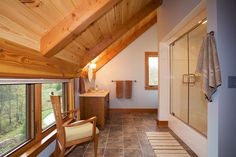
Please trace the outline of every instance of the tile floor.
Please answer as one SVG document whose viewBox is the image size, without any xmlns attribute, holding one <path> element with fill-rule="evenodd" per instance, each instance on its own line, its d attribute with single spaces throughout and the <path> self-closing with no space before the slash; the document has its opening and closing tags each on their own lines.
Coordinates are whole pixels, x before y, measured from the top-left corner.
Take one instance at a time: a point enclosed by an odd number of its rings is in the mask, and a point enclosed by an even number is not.
<svg viewBox="0 0 236 157">
<path fill-rule="evenodd" d="M 100 128 L 100 131 L 98 147 L 98 157 L 156 157 L 149 142 L 145 133 L 147 131 L 169 131 L 187 151 L 192 157 L 197 157 L 197 155 L 175 135 L 170 129 L 166 128 L 158 128 L 156 125 L 156 114 L 152 113 L 122 113 L 114 112 L 110 114 L 109 120 L 107 120 L 107 123 L 104 128 Z M 67 156 L 70 157 L 94 157 L 93 142 L 78 146 Z"/>
</svg>

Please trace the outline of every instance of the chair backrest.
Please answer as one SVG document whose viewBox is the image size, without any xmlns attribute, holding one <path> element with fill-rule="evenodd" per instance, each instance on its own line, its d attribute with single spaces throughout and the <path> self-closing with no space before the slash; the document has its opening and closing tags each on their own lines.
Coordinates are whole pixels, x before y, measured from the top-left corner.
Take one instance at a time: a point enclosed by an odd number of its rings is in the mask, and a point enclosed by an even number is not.
<svg viewBox="0 0 236 157">
<path fill-rule="evenodd" d="M 56 96 L 52 95 L 49 97 L 51 98 L 51 102 L 53 107 L 55 119 L 56 122 L 57 134 L 58 141 L 63 148 L 65 144 L 65 131 L 62 125 L 63 125 L 63 121 L 61 111 L 61 103 L 60 96 Z"/>
</svg>

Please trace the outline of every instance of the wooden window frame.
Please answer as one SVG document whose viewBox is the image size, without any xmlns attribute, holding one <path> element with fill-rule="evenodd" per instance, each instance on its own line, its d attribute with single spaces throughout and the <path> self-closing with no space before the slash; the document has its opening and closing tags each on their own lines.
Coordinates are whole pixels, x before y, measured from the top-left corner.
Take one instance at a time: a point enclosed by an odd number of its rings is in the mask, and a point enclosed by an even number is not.
<svg viewBox="0 0 236 157">
<path fill-rule="evenodd" d="M 149 57 L 158 57 L 158 62 L 159 60 L 159 53 L 157 52 L 145 52 L 145 90 L 158 90 L 158 85 L 156 86 L 150 86 L 149 83 L 149 59 L 148 61 Z M 159 73 L 159 67 L 158 69 L 158 75 Z"/>
<path fill-rule="evenodd" d="M 40 126 L 41 130 L 38 131 L 42 132 L 42 136 L 43 138 L 50 134 L 52 131 L 56 129 L 56 124 L 54 123 L 50 125 L 44 129 L 42 127 L 42 84 L 40 84 L 41 88 L 40 86 L 40 110 L 39 108 L 40 112 Z M 68 83 L 62 82 L 63 93 L 64 97 L 62 101 L 65 103 L 62 103 L 66 105 L 65 108 L 67 111 L 69 107 L 69 103 L 68 98 L 69 92 Z M 67 114 L 64 118 L 63 116 L 63 120 L 65 121 L 69 119 L 69 117 Z"/>
<path fill-rule="evenodd" d="M 42 110 L 42 83 L 32 84 L 27 84 L 26 82 L 27 88 L 27 96 L 29 96 L 29 98 L 27 98 L 28 103 L 31 103 L 27 106 L 30 106 L 29 111 L 29 116 L 31 116 L 29 124 L 29 128 L 33 128 L 29 131 L 31 138 L 29 140 L 21 144 L 15 148 L 14 148 L 5 154 L 4 155 L 15 157 L 22 156 L 35 156 L 38 154 L 45 148 L 54 140 L 56 139 L 56 129 L 55 131 L 56 125 L 52 125 L 43 131 L 42 126 L 42 122 L 41 118 L 42 114 L 41 108 Z M 64 92 L 66 99 L 64 100 L 66 105 L 66 110 L 69 110 L 74 108 L 74 81 L 72 78 L 72 80 L 68 82 L 64 82 L 63 85 Z M 65 121 L 69 120 L 70 116 L 71 115 L 68 115 L 64 117 L 64 121 Z"/>
<path fill-rule="evenodd" d="M 31 129 L 31 128 L 35 128 L 35 126 L 33 122 L 35 120 L 34 111 L 34 86 L 30 84 L 25 83 L 24 85 L 26 85 L 26 99 L 27 105 L 26 103 L 27 110 L 26 108 L 27 116 L 27 130 L 29 138 L 28 140 L 20 144 L 14 148 L 10 150 L 4 154 L 2 155 L 7 156 L 18 156 L 18 154 L 23 152 L 30 148 L 34 142 L 35 136 L 35 129 Z M 12 85 L 14 84 L 10 84 L 8 85 Z"/>
</svg>

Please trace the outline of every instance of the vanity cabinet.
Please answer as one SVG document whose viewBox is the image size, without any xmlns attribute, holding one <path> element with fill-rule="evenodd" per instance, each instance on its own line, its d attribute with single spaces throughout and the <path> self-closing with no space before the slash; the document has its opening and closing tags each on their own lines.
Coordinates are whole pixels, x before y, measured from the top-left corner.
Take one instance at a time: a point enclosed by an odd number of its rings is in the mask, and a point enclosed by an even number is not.
<svg viewBox="0 0 236 157">
<path fill-rule="evenodd" d="M 97 117 L 97 125 L 103 127 L 105 124 L 106 119 L 109 117 L 109 93 L 107 90 L 106 92 L 96 93 L 89 93 L 81 94 L 80 97 L 80 109 L 81 119 L 87 119 L 92 117 L 95 116 Z"/>
</svg>

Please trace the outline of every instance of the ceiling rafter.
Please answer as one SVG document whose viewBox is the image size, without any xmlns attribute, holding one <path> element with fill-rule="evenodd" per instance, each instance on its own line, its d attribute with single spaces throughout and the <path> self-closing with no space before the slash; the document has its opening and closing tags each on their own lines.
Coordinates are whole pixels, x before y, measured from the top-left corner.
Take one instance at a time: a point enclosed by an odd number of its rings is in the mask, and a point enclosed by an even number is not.
<svg viewBox="0 0 236 157">
<path fill-rule="evenodd" d="M 154 24 L 156 23 L 157 19 L 157 13 L 155 9 L 153 12 L 152 12 L 147 16 L 143 19 L 131 29 L 120 38 L 112 44 L 99 54 L 96 58 L 91 61 L 92 63 L 96 63 L 96 69 L 93 71 L 96 72 L 100 69 L 117 55 L 131 43 L 147 30 Z M 87 69 L 85 66 L 82 71 L 80 75 L 85 77 L 87 73 Z"/>
<path fill-rule="evenodd" d="M 120 38 L 126 33 L 130 30 L 138 23 L 152 12 L 161 4 L 161 1 L 157 0 L 153 0 L 155 1 L 152 1 L 142 9 L 125 24 L 117 31 L 112 34 L 112 36 L 109 36 L 107 37 L 95 47 L 89 51 L 85 53 L 82 60 L 81 61 L 80 67 L 84 67 L 95 58 L 103 51 L 112 44 Z"/>
<path fill-rule="evenodd" d="M 58 53 L 61 50 L 69 43 L 74 39 L 91 24 L 109 10 L 116 4 L 121 0 L 99 0 L 88 8 L 78 8 L 66 17 L 64 19 L 45 35 L 41 38 L 40 52 L 45 56 L 47 57 L 51 57 Z"/>
</svg>

